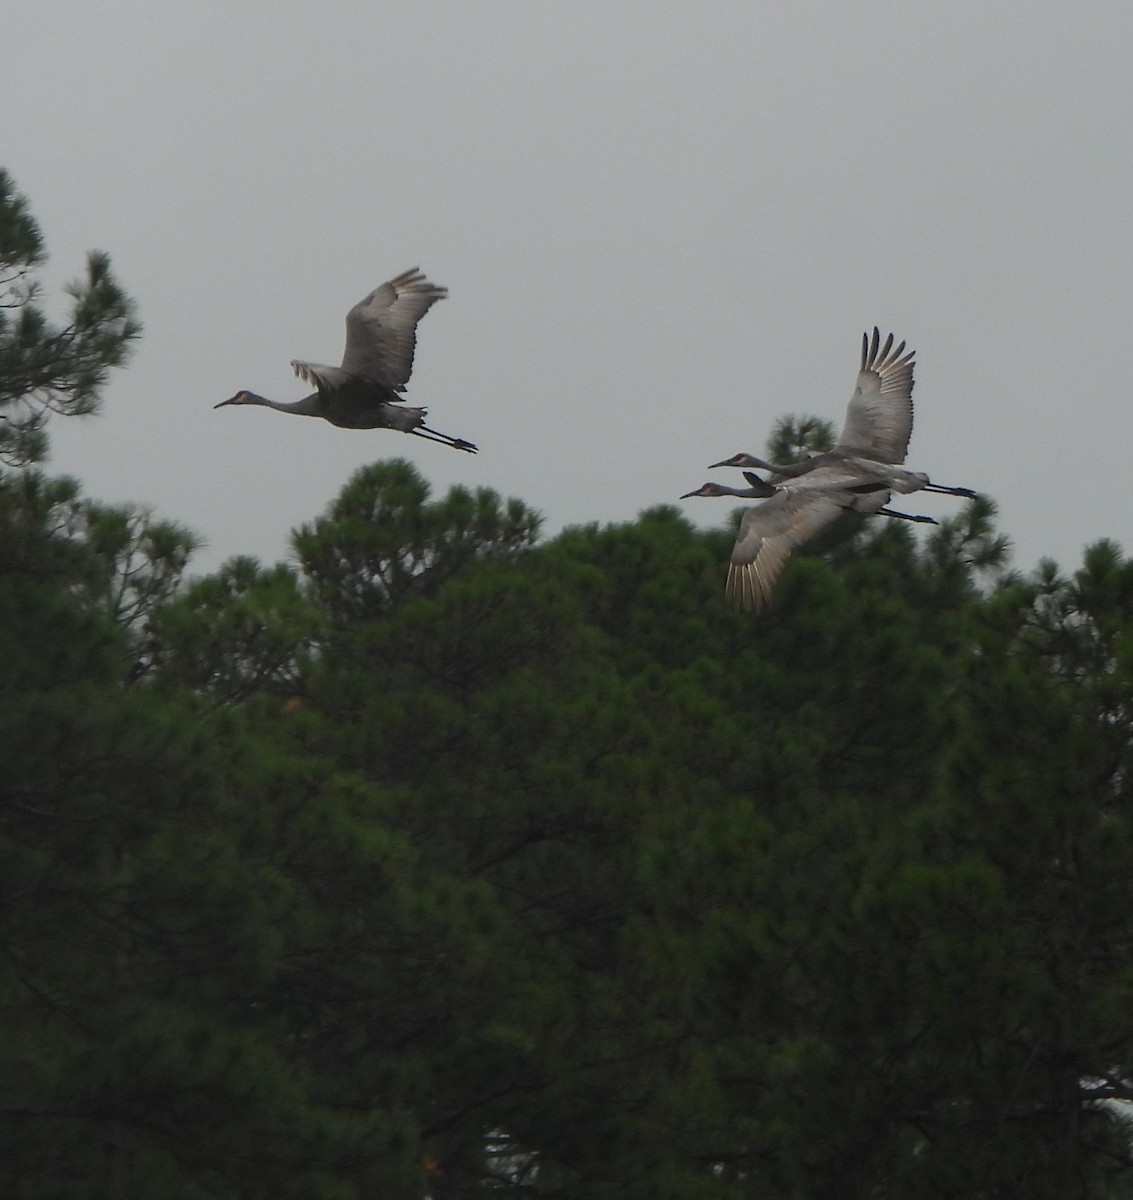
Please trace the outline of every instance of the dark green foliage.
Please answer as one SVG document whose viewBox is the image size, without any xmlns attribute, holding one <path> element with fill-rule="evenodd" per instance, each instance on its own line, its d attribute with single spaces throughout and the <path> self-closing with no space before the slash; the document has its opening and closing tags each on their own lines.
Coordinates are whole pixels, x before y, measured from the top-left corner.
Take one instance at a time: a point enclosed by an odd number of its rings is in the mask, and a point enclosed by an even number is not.
<svg viewBox="0 0 1133 1200">
<path fill-rule="evenodd" d="M 398 460 L 361 469 L 348 483 L 325 517 L 295 532 L 293 540 L 295 552 L 331 618 L 340 623 L 374 617 L 409 597 L 432 592 L 464 563 L 477 556 L 511 556 L 531 546 L 539 529 L 539 517 L 514 499 L 503 505 L 492 490 L 454 488 L 444 502 L 427 503 L 428 486 L 408 463 Z"/>
<path fill-rule="evenodd" d="M 11 1196 L 336 1196 L 357 1194 L 339 1182 L 348 1175 L 362 1189 L 403 1188 L 420 1174 L 411 1130 L 396 1112 L 341 1111 L 331 1083 L 308 1057 L 301 1025 L 273 994 L 310 929 L 304 883 L 272 859 L 280 814 L 263 819 L 269 796 L 302 798 L 304 782 L 295 765 L 234 749 L 253 742 L 242 724 L 206 725 L 194 696 L 168 697 L 122 668 L 136 648 L 132 625 L 147 622 L 184 556 L 176 531 L 114 513 L 92 514 L 71 484 L 27 474 L 0 482 L 0 863 L 0 1190 Z M 236 803 L 233 778 L 252 782 L 261 803 Z"/>
<path fill-rule="evenodd" d="M 536 547 L 537 519 L 520 503 L 458 489 L 438 501 L 406 462 L 360 471 L 325 517 L 296 533 L 297 569 L 239 560 L 173 594 L 189 543 L 175 528 L 87 505 L 72 484 L 22 475 L 0 489 L 6 654 L 20 700 L 4 707 L 4 807 L 7 973 L 0 977 L 0 1011 L 7 1028 L 8 1179 L 12 1195 L 349 1196 L 464 1197 L 495 1191 L 568 1197 L 1117 1197 L 1130 1195 L 1128 1128 L 1117 1117 L 1133 1064 L 1133 882 L 1127 799 L 1133 567 L 1101 542 L 1071 580 L 1045 565 L 1031 580 L 1001 574 L 1005 544 L 979 501 L 921 543 L 905 527 L 849 520 L 787 570 L 772 609 L 756 622 L 724 607 L 718 585 L 729 534 L 695 532 L 673 508 L 652 509 L 632 525 L 575 529 Z"/>
<path fill-rule="evenodd" d="M 208 578 L 181 582 L 195 539 L 177 525 L 87 501 L 75 483 L 20 470 L 0 477 L 0 1193 L 17 1199 L 139 1197 L 230 1200 L 541 1196 L 572 1200 L 937 1200 L 1120 1200 L 1133 1194 L 1133 821 L 1129 791 L 1133 702 L 1133 563 L 1100 541 L 1069 578 L 1046 562 L 1031 577 L 1010 576 L 990 500 L 974 500 L 923 541 L 903 525 L 846 516 L 790 562 L 768 611 L 755 620 L 724 607 L 721 582 L 732 533 L 695 531 L 673 507 L 653 508 L 631 524 L 573 529 L 539 545 L 537 515 L 519 501 L 457 487 L 439 499 L 406 461 L 359 470 L 325 514 L 294 533 L 295 566 L 236 559 Z M 116 353 L 78 306 L 72 335 L 39 330 L 79 411 L 91 394 L 72 354 L 82 340 L 106 366 Z M 3 176 L 0 233 L 15 293 L 42 255 L 37 229 Z M 810 418 L 782 422 L 770 450 L 779 459 L 826 448 L 833 431 Z M 115 306 L 96 279 L 90 303 L 104 314 Z"/>
<path fill-rule="evenodd" d="M 45 424 L 48 413 L 83 414 L 95 412 L 110 368 L 123 364 L 141 330 L 132 302 L 112 274 L 108 256 L 98 251 L 89 253 L 85 276 L 66 288 L 71 300 L 68 322 L 60 328 L 50 322 L 37 302 L 39 288 L 32 273 L 46 258 L 42 236 L 24 197 L 18 193 L 9 174 L 0 167 L 0 417 L 0 462 L 19 465 L 43 460 L 47 447 Z"/>
<path fill-rule="evenodd" d="M 789 463 L 799 461 L 813 454 L 828 451 L 833 448 L 837 434 L 834 425 L 830 422 L 814 416 L 789 416 L 778 419 L 774 425 L 766 447 L 769 461 L 777 463 Z"/>
</svg>

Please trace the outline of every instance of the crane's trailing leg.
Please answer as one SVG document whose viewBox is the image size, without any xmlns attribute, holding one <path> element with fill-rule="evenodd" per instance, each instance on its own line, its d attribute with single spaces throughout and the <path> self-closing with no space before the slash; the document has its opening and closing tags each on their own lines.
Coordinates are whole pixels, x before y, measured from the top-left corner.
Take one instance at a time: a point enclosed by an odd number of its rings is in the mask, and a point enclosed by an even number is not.
<svg viewBox="0 0 1133 1200">
<path fill-rule="evenodd" d="M 977 492 L 972 489 L 961 487 L 951 487 L 943 485 L 930 484 L 925 485 L 922 490 L 933 493 L 952 495 L 973 499 L 977 497 Z"/>
<path fill-rule="evenodd" d="M 884 515 L 909 521 L 919 523 L 927 523 L 937 525 L 940 523 L 930 516 L 909 514 L 887 508 L 882 508 L 877 510 L 878 515 Z"/>
<path fill-rule="evenodd" d="M 407 431 L 428 440 L 433 440 L 457 449 L 472 453 L 478 453 L 477 446 L 465 440 L 441 433 L 426 426 L 419 426 Z"/>
</svg>

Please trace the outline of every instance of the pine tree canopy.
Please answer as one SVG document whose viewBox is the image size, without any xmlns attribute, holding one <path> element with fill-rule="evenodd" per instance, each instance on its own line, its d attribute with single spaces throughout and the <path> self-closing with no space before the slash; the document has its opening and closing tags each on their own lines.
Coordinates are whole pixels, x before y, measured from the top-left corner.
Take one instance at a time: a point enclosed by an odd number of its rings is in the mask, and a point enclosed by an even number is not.
<svg viewBox="0 0 1133 1200">
<path fill-rule="evenodd" d="M 769 609 L 756 620 L 726 608 L 719 585 L 732 531 L 699 531 L 668 505 L 626 523 L 575 527 L 542 539 L 535 509 L 487 489 L 434 491 L 412 464 L 393 458 L 357 470 L 323 513 L 294 531 L 287 564 L 235 558 L 210 575 L 187 578 L 196 536 L 146 510 L 103 505 L 37 468 L 49 415 L 88 412 L 140 329 L 104 255 L 92 255 L 65 327 L 52 327 L 37 306 L 34 277 L 44 246 L 26 203 L 0 174 L 0 560 L 0 1194 L 17 1200 L 548 1197 L 560 1200 L 918 1200 L 1119 1200 L 1133 1193 L 1133 560 L 1099 540 L 1069 574 L 1047 561 L 1029 575 L 1011 572 L 992 501 L 975 499 L 930 534 L 850 514 L 791 560 Z M 783 459 L 828 446 L 831 431 L 807 418 L 785 418 L 767 451 Z"/>
</svg>

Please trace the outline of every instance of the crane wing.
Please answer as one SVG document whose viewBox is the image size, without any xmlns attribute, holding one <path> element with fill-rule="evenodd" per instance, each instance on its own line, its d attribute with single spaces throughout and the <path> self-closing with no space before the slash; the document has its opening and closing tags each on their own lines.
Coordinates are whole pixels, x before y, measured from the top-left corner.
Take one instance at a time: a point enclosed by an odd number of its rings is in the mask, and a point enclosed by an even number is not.
<svg viewBox="0 0 1133 1200">
<path fill-rule="evenodd" d="M 346 320 L 346 345 L 342 365 L 343 372 L 368 378 L 395 392 L 403 392 L 413 367 L 416 326 L 432 305 L 447 295 L 447 289 L 431 283 L 416 267 L 377 287 L 349 311 Z"/>
<path fill-rule="evenodd" d="M 893 347 L 894 337 L 890 333 L 882 347 L 876 326 L 871 337 L 864 333 L 861 366 L 856 387 L 848 406 L 845 423 L 834 449 L 836 453 L 891 464 L 902 464 L 905 460 L 913 422 L 914 351 L 904 354 L 905 342 Z"/>
<path fill-rule="evenodd" d="M 317 389 L 319 393 L 325 397 L 341 392 L 352 380 L 351 375 L 340 368 L 292 359 L 290 364 L 298 377 Z"/>
<path fill-rule="evenodd" d="M 730 604 L 743 611 L 759 611 L 768 601 L 781 572 L 792 553 L 835 519 L 843 508 L 849 507 L 855 498 L 851 493 L 812 488 L 799 491 L 782 489 L 773 497 L 746 511 L 741 521 L 728 572 L 725 594 Z"/>
</svg>

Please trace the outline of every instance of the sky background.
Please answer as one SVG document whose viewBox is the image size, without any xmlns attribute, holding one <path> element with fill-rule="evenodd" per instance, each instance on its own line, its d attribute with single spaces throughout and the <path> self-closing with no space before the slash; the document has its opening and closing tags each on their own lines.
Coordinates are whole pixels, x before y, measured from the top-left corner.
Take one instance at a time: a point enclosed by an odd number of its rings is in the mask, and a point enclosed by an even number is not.
<svg viewBox="0 0 1133 1200">
<path fill-rule="evenodd" d="M 705 467 L 741 449 L 761 453 L 776 417 L 810 412 L 840 423 L 855 380 L 862 329 L 892 330 L 918 352 L 915 425 L 907 466 L 991 494 L 1024 571 L 1046 555 L 1072 570 L 1087 543 L 1109 536 L 1133 552 L 1127 448 L 1133 440 L 1133 8 L 1123 3 L 670 3 L 662 2 L 268 3 L 37 2 L 4 6 L 5 92 L 0 155 L 41 225 L 51 258 L 41 277 L 61 316 L 60 290 L 92 247 L 107 250 L 146 327 L 128 369 L 113 373 L 99 417 L 53 421 L 51 470 L 77 475 L 93 498 L 140 503 L 189 526 L 207 541 L 193 568 L 208 571 L 233 554 L 284 558 L 290 529 L 319 515 L 358 466 L 394 455 L 411 458 L 440 495 L 457 482 L 517 496 L 544 514 L 548 534 L 568 524 L 627 520 L 712 478 L 741 485 L 738 475 Z M 476 457 L 390 431 L 343 431 L 307 418 L 212 405 L 245 387 L 285 401 L 306 394 L 288 360 L 340 361 L 346 310 L 379 283 L 416 264 L 451 292 L 422 322 L 409 401 L 429 407 L 431 426 L 479 444 Z M 700 525 L 723 524 L 728 502 L 688 499 L 681 508 Z M 955 499 L 917 496 L 916 512 L 951 513 Z"/>
</svg>

